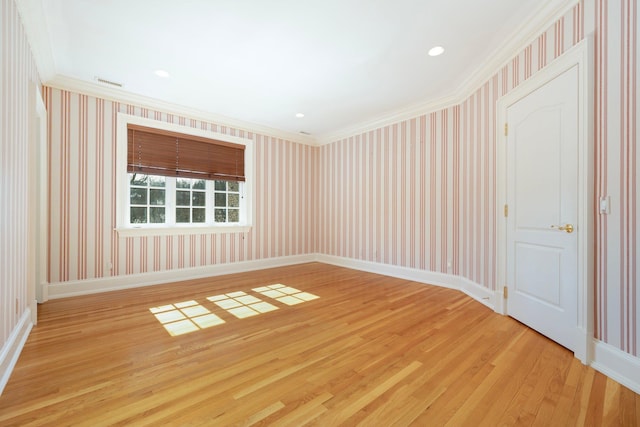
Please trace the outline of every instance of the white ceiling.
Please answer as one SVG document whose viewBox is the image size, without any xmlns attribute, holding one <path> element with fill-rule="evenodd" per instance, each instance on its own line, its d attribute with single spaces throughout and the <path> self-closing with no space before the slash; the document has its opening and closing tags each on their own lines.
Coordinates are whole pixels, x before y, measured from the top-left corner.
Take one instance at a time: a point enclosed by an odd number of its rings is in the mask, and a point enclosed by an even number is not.
<svg viewBox="0 0 640 427">
<path fill-rule="evenodd" d="M 63 77 L 94 83 L 96 77 L 121 83 L 125 91 L 213 114 L 293 133 L 304 131 L 319 137 L 414 106 L 450 97 L 515 37 L 531 37 L 523 32 L 523 25 L 565 4 L 566 0 L 243 0 L 20 0 L 22 14 L 41 15 L 40 21 L 26 25 L 40 70 L 48 64 L 45 82 Z M 447 51 L 440 57 L 429 57 L 426 52 L 435 45 L 443 45 Z M 161 78 L 153 73 L 159 69 L 169 71 L 170 78 Z M 294 117 L 299 111 L 306 115 L 302 119 Z"/>
</svg>

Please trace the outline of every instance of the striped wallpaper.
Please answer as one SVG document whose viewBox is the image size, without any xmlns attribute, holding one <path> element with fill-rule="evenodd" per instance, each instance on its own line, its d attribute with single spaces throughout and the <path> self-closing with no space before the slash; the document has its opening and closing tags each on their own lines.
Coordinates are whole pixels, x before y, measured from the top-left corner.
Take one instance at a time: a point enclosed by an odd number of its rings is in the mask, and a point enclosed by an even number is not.
<svg viewBox="0 0 640 427">
<path fill-rule="evenodd" d="M 45 98 L 50 117 L 50 247 L 49 278 L 52 283 L 310 253 L 318 253 L 459 275 L 492 290 L 497 288 L 496 196 L 496 101 L 585 37 L 585 15 L 595 17 L 595 197 L 611 196 L 611 214 L 596 216 L 596 337 L 628 353 L 638 356 L 640 296 L 637 287 L 638 242 L 637 175 L 638 152 L 636 146 L 638 55 L 638 9 L 636 0 L 590 0 L 578 4 L 516 55 L 460 104 L 398 123 L 351 136 L 321 147 L 311 147 L 124 104 L 45 87 Z M 256 161 L 255 226 L 250 233 L 211 235 L 119 238 L 113 230 L 115 223 L 115 135 L 115 113 L 123 112 L 254 139 Z"/>
<path fill-rule="evenodd" d="M 597 30 L 595 38 L 596 82 L 595 105 L 596 177 L 596 197 L 608 194 L 611 198 L 611 214 L 597 216 L 596 293 L 597 314 L 596 333 L 599 338 L 631 354 L 640 355 L 640 321 L 638 313 L 640 306 L 640 295 L 638 288 L 637 266 L 640 261 L 638 246 L 640 214 L 638 210 L 638 161 L 640 157 L 637 148 L 637 123 L 640 119 L 637 94 L 638 88 L 640 48 L 638 37 L 638 5 L 636 0 L 597 0 L 595 13 Z"/>
<path fill-rule="evenodd" d="M 228 263 L 294 255 L 315 253 L 312 221 L 315 208 L 314 187 L 315 166 L 314 159 L 317 148 L 178 116 L 62 90 L 44 87 L 44 98 L 49 117 L 50 219 L 49 283 L 54 283 Z M 114 231 L 116 214 L 115 198 L 116 180 L 116 116 L 118 112 L 230 135 L 254 139 L 255 174 L 254 205 L 255 218 L 254 227 L 247 233 L 206 234 L 144 237 L 121 237 Z"/>
<path fill-rule="evenodd" d="M 578 6 L 540 36 L 461 104 L 412 119 L 344 139 L 322 147 L 320 151 L 320 184 L 319 193 L 321 210 L 319 220 L 319 248 L 321 253 L 462 276 L 491 289 L 496 289 L 495 259 L 497 255 L 496 238 L 496 101 L 583 38 L 581 6 Z"/>
<path fill-rule="evenodd" d="M 318 251 L 325 254 L 458 275 L 491 289 L 496 289 L 497 226 L 496 139 L 496 101 L 585 37 L 585 2 L 580 2 L 504 66 L 461 104 L 340 140 L 322 147 L 319 154 L 319 184 Z M 607 194 L 612 200 L 611 215 L 598 215 L 596 226 L 596 337 L 633 355 L 638 356 L 640 294 L 637 281 L 638 249 L 638 176 L 637 123 L 640 119 L 637 96 L 638 62 L 638 8 L 636 0 L 597 0 L 586 4 L 595 8 L 596 24 L 595 116 L 596 198 Z"/>
<path fill-rule="evenodd" d="M 13 0 L 1 0 L 0 17 L 0 49 L 1 60 L 0 83 L 0 272 L 0 356 L 4 357 L 2 349 L 27 307 L 27 249 L 26 245 L 28 232 L 27 215 L 27 182 L 26 178 L 29 129 L 29 87 L 32 82 L 39 84 L 39 79 L 33 56 L 31 51 L 19 16 Z"/>
</svg>

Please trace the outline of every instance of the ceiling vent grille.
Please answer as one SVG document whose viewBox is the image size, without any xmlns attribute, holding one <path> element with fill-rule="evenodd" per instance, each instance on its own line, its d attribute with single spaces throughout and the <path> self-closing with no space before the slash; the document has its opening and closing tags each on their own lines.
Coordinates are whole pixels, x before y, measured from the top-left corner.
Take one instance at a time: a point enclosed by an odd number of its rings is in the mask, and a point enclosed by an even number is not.
<svg viewBox="0 0 640 427">
<path fill-rule="evenodd" d="M 95 77 L 95 81 L 96 81 L 99 83 L 107 85 L 114 87 L 118 87 L 119 88 L 123 87 L 123 84 L 98 77 Z"/>
</svg>

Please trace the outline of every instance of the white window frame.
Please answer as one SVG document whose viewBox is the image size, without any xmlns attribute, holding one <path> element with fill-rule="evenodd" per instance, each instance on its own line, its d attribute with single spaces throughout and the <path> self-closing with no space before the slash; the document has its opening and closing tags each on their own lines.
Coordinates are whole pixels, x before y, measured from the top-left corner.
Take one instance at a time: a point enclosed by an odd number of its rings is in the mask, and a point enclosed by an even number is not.
<svg viewBox="0 0 640 427">
<path fill-rule="evenodd" d="M 116 171 L 116 231 L 122 236 L 145 236 L 219 233 L 248 232 L 253 224 L 253 181 L 254 177 L 253 140 L 203 130 L 121 113 L 118 113 L 116 127 L 117 160 Z M 234 143 L 245 146 L 245 181 L 241 187 L 241 199 L 240 222 L 236 223 L 178 224 L 174 225 L 158 224 L 129 224 L 128 218 L 129 204 L 129 182 L 127 168 L 127 126 L 130 124 L 142 126 Z M 167 197 L 175 197 L 175 192 L 171 195 L 167 191 Z M 208 199 L 207 204 L 214 202 Z M 207 190 L 207 197 L 211 194 Z M 166 216 L 171 212 L 167 211 Z"/>
</svg>

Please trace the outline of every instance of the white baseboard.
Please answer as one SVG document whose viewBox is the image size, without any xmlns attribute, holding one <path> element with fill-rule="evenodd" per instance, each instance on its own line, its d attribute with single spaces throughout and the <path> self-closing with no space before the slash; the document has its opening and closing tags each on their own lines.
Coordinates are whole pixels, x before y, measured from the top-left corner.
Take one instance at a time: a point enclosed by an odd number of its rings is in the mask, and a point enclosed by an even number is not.
<svg viewBox="0 0 640 427">
<path fill-rule="evenodd" d="M 177 270 L 52 284 L 48 285 L 47 290 L 51 299 L 131 288 L 185 280 L 313 262 L 319 262 L 413 281 L 458 290 L 499 313 L 505 310 L 501 292 L 488 289 L 468 279 L 458 276 L 366 261 L 320 254 L 306 255 L 275 258 Z M 592 367 L 612 379 L 640 394 L 640 359 L 599 340 L 593 339 L 593 348 L 585 352 L 586 361 L 590 360 L 589 353 L 593 354 Z M 32 327 L 31 318 L 31 311 L 28 307 L 22 315 L 18 324 L 0 352 L 0 395 L 5 386 Z"/>
<path fill-rule="evenodd" d="M 339 257 L 321 254 L 317 254 L 317 261 L 328 264 L 404 279 L 426 284 L 449 288 L 461 291 L 481 303 L 494 310 L 495 303 L 494 292 L 472 281 L 462 277 L 453 275 L 410 268 L 377 263 L 355 259 Z"/>
<path fill-rule="evenodd" d="M 593 354 L 594 358 L 591 364 L 593 368 L 637 393 L 640 394 L 640 359 L 615 347 L 596 339 L 593 339 Z"/>
<path fill-rule="evenodd" d="M 31 322 L 33 325 L 37 325 L 37 317 L 38 303 L 36 299 L 32 299 L 34 300 L 29 301 L 30 314 L 30 318 Z"/>
<path fill-rule="evenodd" d="M 26 341 L 32 328 L 31 317 L 31 311 L 28 307 L 22 315 L 9 337 L 0 351 L 0 395 L 1 395 L 8 381 Z"/>
<path fill-rule="evenodd" d="M 499 290 L 494 290 L 496 291 L 493 291 L 494 310 L 499 314 L 503 315 L 507 315 L 507 309 L 506 300 L 503 295 L 503 291 Z"/>
<path fill-rule="evenodd" d="M 365 261 L 354 259 L 318 254 L 317 261 L 329 264 L 418 282 L 460 290 L 472 298 L 501 314 L 506 314 L 506 308 L 501 290 L 491 290 L 463 277 Z M 590 365 L 595 369 L 623 385 L 640 394 L 640 359 L 601 341 L 593 339 L 593 348 L 581 349 L 576 351 L 576 355 L 583 363 L 591 361 Z M 587 341 L 585 331 L 581 331 L 581 340 Z"/>
<path fill-rule="evenodd" d="M 460 276 L 451 276 L 456 278 L 458 283 L 458 288 L 467 295 L 485 305 L 495 311 L 496 305 L 496 296 L 495 292 L 468 279 Z"/>
<path fill-rule="evenodd" d="M 411 268 L 384 264 L 361 260 L 334 256 L 322 254 L 317 254 L 316 258 L 318 262 L 344 267 L 357 270 L 389 276 L 448 288 L 459 289 L 455 277 L 450 275 Z"/>
<path fill-rule="evenodd" d="M 46 285 L 46 292 L 49 299 L 55 299 L 81 295 L 127 289 L 165 283 L 195 279 L 298 264 L 310 262 L 319 262 L 418 282 L 448 288 L 459 290 L 493 310 L 496 302 L 494 292 L 468 279 L 458 276 L 398 266 L 389 265 L 354 259 L 320 254 L 302 255 L 232 263 L 148 273 L 54 283 Z"/>
<path fill-rule="evenodd" d="M 54 299 L 140 287 L 173 282 L 258 270 L 317 261 L 315 254 L 273 258 L 259 260 L 247 261 L 165 271 L 108 277 L 96 279 L 80 280 L 49 284 L 47 287 L 48 299 Z"/>
</svg>

